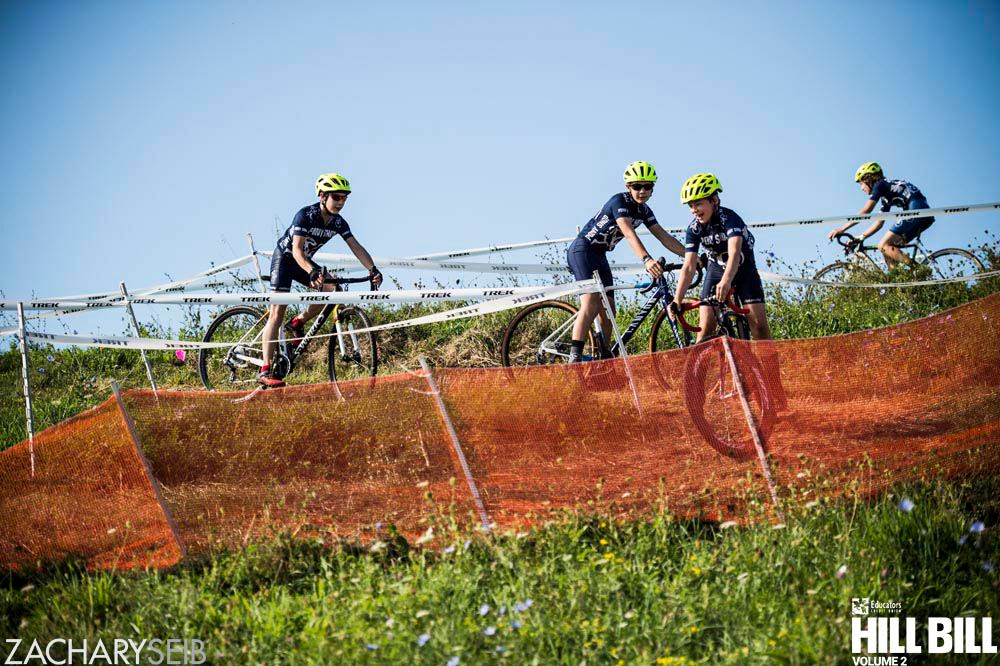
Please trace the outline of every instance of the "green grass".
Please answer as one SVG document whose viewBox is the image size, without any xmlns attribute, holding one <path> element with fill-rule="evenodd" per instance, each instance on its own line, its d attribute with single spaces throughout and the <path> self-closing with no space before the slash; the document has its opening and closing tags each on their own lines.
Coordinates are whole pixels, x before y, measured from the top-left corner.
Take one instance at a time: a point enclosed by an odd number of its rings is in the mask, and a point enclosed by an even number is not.
<svg viewBox="0 0 1000 666">
<path fill-rule="evenodd" d="M 907 616 L 997 614 L 1000 582 L 989 566 L 1000 564 L 1000 547 L 993 527 L 1000 516 L 996 479 L 971 479 L 962 483 L 926 482 L 868 502 L 850 493 L 836 503 L 810 501 L 799 492 L 788 507 L 787 524 L 732 527 L 675 519 L 665 507 L 641 521 L 622 523 L 578 511 L 529 532 L 471 536 L 443 530 L 434 549 L 413 548 L 388 533 L 375 550 L 280 535 L 237 552 L 219 552 L 166 571 L 86 573 L 73 561 L 27 577 L 8 574 L 0 588 L 0 624 L 3 634 L 27 639 L 192 637 L 206 640 L 210 663 L 443 663 L 456 655 L 467 663 L 839 663 L 849 662 L 850 601 L 853 596 L 900 602 Z M 768 308 L 773 331 L 779 339 L 839 334 L 912 320 L 998 291 L 998 280 L 967 286 L 841 291 L 832 299 L 805 302 L 789 289 L 771 289 Z M 145 373 L 136 353 L 125 350 L 32 348 L 31 354 L 36 430 L 58 422 L 108 398 L 112 378 L 133 389 L 146 386 Z M 500 336 L 512 312 L 387 333 L 379 339 L 385 373 L 416 366 L 416 355 L 425 354 L 437 365 L 492 365 L 498 362 Z M 0 449 L 25 438 L 19 352 L 13 347 L 0 355 Z M 151 358 L 161 387 L 200 388 L 192 357 L 176 366 L 170 353 L 152 353 Z M 407 318 L 453 306 L 416 305 L 374 311 L 376 321 Z M 150 329 L 149 335 L 198 338 L 209 317 L 192 317 L 179 332 Z M 299 370 L 299 380 L 322 381 L 326 371 L 318 361 Z M 1000 266 L 995 242 L 980 251 L 992 268 Z M 637 305 L 625 299 L 618 319 L 624 326 Z M 968 531 L 975 519 L 990 527 L 976 536 Z M 912 513 L 897 508 L 903 495 L 915 503 Z M 635 348 L 646 349 L 643 330 Z"/>
<path fill-rule="evenodd" d="M 1000 564 L 1000 545 L 994 529 L 971 535 L 968 527 L 978 519 L 995 526 L 998 512 L 996 479 L 957 484 L 931 483 L 907 487 L 872 503 L 851 496 L 836 503 L 795 501 L 789 508 L 787 524 L 732 527 L 676 519 L 664 508 L 643 521 L 619 523 L 575 511 L 537 530 L 486 537 L 451 534 L 435 550 L 415 549 L 389 538 L 374 552 L 282 536 L 237 552 L 225 552 L 163 572 L 86 574 L 71 563 L 29 578 L 8 577 L 0 590 L 1 632 L 26 639 L 191 637 L 205 640 L 210 663 L 399 663 L 442 664 L 455 655 L 464 663 L 559 664 L 598 663 L 801 663 L 849 663 L 851 597 L 901 602 L 904 616 L 964 615 L 995 616 L 1000 610 L 1000 578 L 983 563 Z M 916 505 L 909 513 L 897 508 L 904 495 Z"/>
</svg>

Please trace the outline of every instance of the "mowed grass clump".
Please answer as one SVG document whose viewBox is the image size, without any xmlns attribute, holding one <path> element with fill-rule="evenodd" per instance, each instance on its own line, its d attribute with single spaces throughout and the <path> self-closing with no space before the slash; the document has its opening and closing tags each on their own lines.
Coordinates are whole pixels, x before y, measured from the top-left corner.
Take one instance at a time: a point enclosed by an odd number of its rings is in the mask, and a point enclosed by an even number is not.
<svg viewBox="0 0 1000 666">
<path fill-rule="evenodd" d="M 902 603 L 902 616 L 998 615 L 1000 547 L 995 528 L 998 512 L 996 479 L 957 484 L 932 482 L 905 488 L 872 502 L 857 498 L 789 506 L 782 525 L 762 520 L 746 527 L 676 519 L 664 510 L 643 521 L 621 522 L 575 512 L 532 531 L 486 536 L 448 535 L 423 550 L 392 539 L 374 551 L 285 537 L 190 562 L 166 572 L 88 574 L 71 564 L 32 578 L 8 578 L 0 594 L 2 633 L 27 639 L 186 637 L 204 639 L 210 663 L 317 663 L 516 664 L 849 663 L 851 598 L 861 597 Z"/>
</svg>

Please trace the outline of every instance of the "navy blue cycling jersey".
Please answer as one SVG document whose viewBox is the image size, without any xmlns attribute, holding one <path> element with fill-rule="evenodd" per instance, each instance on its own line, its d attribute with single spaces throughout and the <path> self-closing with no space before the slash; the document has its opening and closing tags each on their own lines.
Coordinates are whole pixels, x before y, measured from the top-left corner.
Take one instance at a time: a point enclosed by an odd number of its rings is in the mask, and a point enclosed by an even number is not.
<svg viewBox="0 0 1000 666">
<path fill-rule="evenodd" d="M 338 234 L 345 240 L 354 237 L 345 219 L 338 214 L 334 214 L 328 222 L 324 222 L 320 208 L 321 204 L 318 202 L 312 205 L 304 207 L 297 212 L 290 226 L 279 239 L 275 253 L 292 255 L 292 239 L 296 236 L 304 237 L 304 252 L 307 257 L 311 258 L 319 248 L 333 237 Z"/>
<path fill-rule="evenodd" d="M 602 208 L 584 227 L 579 233 L 578 238 L 584 239 L 592 249 L 610 252 L 625 237 L 617 223 L 617 218 L 624 217 L 631 219 L 634 228 L 638 229 L 640 224 L 644 225 L 649 228 L 658 223 L 653 212 L 648 205 L 636 202 L 628 192 L 622 192 L 611 197 Z"/>
<path fill-rule="evenodd" d="M 733 237 L 740 236 L 744 239 L 743 248 L 743 254 L 751 256 L 754 243 L 754 237 L 740 216 L 732 210 L 720 206 L 710 222 L 704 225 L 695 218 L 686 230 L 685 251 L 698 253 L 699 247 L 704 247 L 710 259 L 717 262 L 724 261 L 728 253 L 728 239 Z"/>
<path fill-rule="evenodd" d="M 913 199 L 925 200 L 924 194 L 914 185 L 904 180 L 892 180 L 880 179 L 873 184 L 869 200 L 874 201 L 882 200 L 881 212 L 888 212 L 892 206 L 896 206 L 904 210 L 908 210 Z"/>
</svg>

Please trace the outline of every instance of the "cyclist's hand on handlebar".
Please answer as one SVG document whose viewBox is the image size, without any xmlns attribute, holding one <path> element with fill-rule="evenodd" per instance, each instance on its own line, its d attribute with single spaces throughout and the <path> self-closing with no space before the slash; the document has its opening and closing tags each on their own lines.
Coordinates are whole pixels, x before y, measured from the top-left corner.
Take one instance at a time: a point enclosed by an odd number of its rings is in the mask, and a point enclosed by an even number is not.
<svg viewBox="0 0 1000 666">
<path fill-rule="evenodd" d="M 651 257 L 647 255 L 643 261 L 645 270 L 654 278 L 661 278 L 663 275 L 663 269 L 662 265 Z"/>
<path fill-rule="evenodd" d="M 309 275 L 310 286 L 316 289 L 320 289 L 324 282 L 326 275 L 326 271 L 323 267 L 315 266 Z"/>
<path fill-rule="evenodd" d="M 381 272 L 374 265 L 370 270 L 370 280 L 373 290 L 377 290 L 381 285 L 383 281 L 383 277 Z"/>
<path fill-rule="evenodd" d="M 671 320 L 677 321 L 682 311 L 681 304 L 676 301 L 671 301 L 668 306 L 667 313 Z"/>
<path fill-rule="evenodd" d="M 715 291 L 715 297 L 721 302 L 725 302 L 731 289 L 731 279 L 726 279 L 724 276 L 717 285 Z"/>
<path fill-rule="evenodd" d="M 837 235 L 841 233 L 841 229 L 837 228 L 829 232 L 828 236 L 828 241 L 833 242 Z"/>
</svg>

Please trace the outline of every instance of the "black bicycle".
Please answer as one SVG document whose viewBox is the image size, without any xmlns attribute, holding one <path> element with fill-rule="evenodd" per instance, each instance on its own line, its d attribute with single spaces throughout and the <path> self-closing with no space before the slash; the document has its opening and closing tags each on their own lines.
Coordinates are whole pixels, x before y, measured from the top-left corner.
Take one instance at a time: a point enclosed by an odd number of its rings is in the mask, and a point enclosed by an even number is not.
<svg viewBox="0 0 1000 666">
<path fill-rule="evenodd" d="M 528 305 L 517 313 L 505 330 L 501 348 L 502 364 L 511 367 L 563 363 L 568 361 L 571 347 L 572 329 L 580 310 L 574 305 L 563 301 L 549 300 Z M 675 296 L 665 277 L 666 273 L 681 269 L 682 263 L 668 264 L 661 258 L 660 263 L 664 271 L 664 277 L 656 278 L 639 290 L 643 294 L 652 292 L 620 337 L 626 346 L 657 305 L 661 307 L 653 322 L 649 343 L 649 351 L 655 351 L 687 346 L 691 340 L 689 327 L 677 325 L 667 314 L 667 309 Z M 609 333 L 602 332 L 598 318 L 585 341 L 583 360 L 596 360 L 602 358 L 601 349 L 609 349 L 612 357 L 618 356 L 620 351 L 617 340 L 607 345 Z M 689 288 L 695 287 L 702 280 L 702 269 L 699 265 L 696 277 Z"/>
<path fill-rule="evenodd" d="M 285 326 L 280 327 L 276 352 L 271 361 L 271 374 L 282 379 L 292 372 L 328 319 L 333 318 L 333 335 L 328 338 L 327 351 L 328 377 L 333 383 L 370 378 L 370 382 L 351 385 L 365 388 L 373 383 L 378 367 L 376 338 L 373 332 L 357 332 L 371 327 L 370 318 L 363 310 L 353 305 L 329 304 L 322 309 L 302 338 L 290 338 Z M 199 375 L 208 390 L 245 390 L 256 386 L 258 373 L 263 365 L 262 342 L 263 330 L 268 318 L 268 311 L 248 306 L 236 306 L 223 311 L 210 323 L 203 342 L 227 342 L 230 346 L 203 348 L 199 354 Z M 371 281 L 368 276 L 357 278 L 327 277 L 324 282 L 340 286 Z"/>
</svg>

